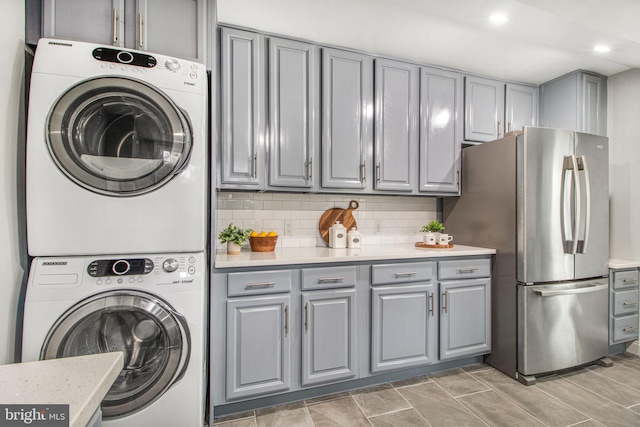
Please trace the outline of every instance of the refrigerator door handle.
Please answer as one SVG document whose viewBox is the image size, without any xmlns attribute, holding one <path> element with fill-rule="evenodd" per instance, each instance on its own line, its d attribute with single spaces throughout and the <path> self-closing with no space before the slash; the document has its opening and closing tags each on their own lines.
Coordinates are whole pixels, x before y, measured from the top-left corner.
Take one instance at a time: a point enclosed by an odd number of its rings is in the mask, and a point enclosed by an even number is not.
<svg viewBox="0 0 640 427">
<path fill-rule="evenodd" d="M 561 226 L 565 253 L 575 254 L 577 250 L 577 239 L 579 212 L 579 198 L 576 171 L 578 170 L 576 157 L 573 155 L 564 157 L 561 190 Z M 572 201 L 575 196 L 578 200 L 573 205 L 574 207 L 572 214 Z M 571 185 L 567 185 L 567 180 L 571 181 Z"/>
<path fill-rule="evenodd" d="M 534 290 L 534 293 L 542 297 L 552 296 L 569 295 L 586 293 L 597 292 L 609 287 L 609 284 L 591 284 L 587 286 L 572 289 L 554 290 Z"/>
<path fill-rule="evenodd" d="M 591 190 L 589 174 L 586 157 L 585 156 L 577 157 L 577 170 L 578 172 L 582 171 L 583 181 L 585 191 L 584 198 L 585 212 L 583 228 L 584 231 L 582 240 L 579 240 L 577 235 L 576 240 L 578 241 L 577 250 L 578 253 L 586 253 L 587 249 L 590 227 L 591 205 Z M 575 218 L 579 218 L 579 213 L 578 211 Z M 577 172 L 575 176 L 579 176 Z M 577 188 L 581 188 L 578 184 Z"/>
</svg>

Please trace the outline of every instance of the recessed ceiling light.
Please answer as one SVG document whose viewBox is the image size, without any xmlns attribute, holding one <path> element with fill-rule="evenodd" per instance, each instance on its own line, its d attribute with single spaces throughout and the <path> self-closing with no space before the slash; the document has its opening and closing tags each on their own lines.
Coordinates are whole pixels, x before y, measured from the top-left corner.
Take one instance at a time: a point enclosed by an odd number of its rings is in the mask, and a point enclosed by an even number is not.
<svg viewBox="0 0 640 427">
<path fill-rule="evenodd" d="M 507 16 L 505 14 L 501 13 L 494 13 L 489 16 L 489 20 L 492 24 L 497 25 L 505 24 L 509 20 Z"/>
<path fill-rule="evenodd" d="M 608 46 L 604 45 L 598 45 L 594 47 L 594 51 L 597 52 L 601 53 L 605 53 L 610 51 L 610 49 Z"/>
</svg>

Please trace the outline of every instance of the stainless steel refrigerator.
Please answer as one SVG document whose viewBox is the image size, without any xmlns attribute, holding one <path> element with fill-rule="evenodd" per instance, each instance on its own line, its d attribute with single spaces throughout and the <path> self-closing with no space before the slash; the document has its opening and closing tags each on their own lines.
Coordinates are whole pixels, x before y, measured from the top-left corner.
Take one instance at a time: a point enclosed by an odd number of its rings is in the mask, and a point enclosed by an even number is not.
<svg viewBox="0 0 640 427">
<path fill-rule="evenodd" d="M 461 197 L 443 199 L 443 216 L 446 232 L 453 235 L 456 243 L 496 248 L 492 284 L 492 353 L 485 358 L 487 363 L 527 384 L 535 383 L 535 376 L 596 361 L 608 354 L 608 256 L 609 252 L 608 185 L 608 138 L 600 136 L 556 129 L 525 127 L 522 134 L 462 149 Z"/>
</svg>

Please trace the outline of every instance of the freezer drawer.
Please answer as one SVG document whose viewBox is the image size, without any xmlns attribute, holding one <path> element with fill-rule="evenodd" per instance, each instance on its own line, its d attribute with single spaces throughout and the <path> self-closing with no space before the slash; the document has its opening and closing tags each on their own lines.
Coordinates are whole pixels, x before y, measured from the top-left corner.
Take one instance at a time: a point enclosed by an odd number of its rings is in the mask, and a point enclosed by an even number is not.
<svg viewBox="0 0 640 427">
<path fill-rule="evenodd" d="M 530 286 L 518 285 L 518 372 L 525 375 L 534 375 L 568 368 L 596 360 L 608 354 L 608 283 L 607 278 L 559 284 Z"/>
</svg>

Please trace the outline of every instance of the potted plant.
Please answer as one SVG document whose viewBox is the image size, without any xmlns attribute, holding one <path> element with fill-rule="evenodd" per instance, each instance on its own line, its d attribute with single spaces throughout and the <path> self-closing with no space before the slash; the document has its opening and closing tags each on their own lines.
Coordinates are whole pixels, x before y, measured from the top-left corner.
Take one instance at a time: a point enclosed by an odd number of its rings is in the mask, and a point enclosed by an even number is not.
<svg viewBox="0 0 640 427">
<path fill-rule="evenodd" d="M 230 223 L 227 228 L 221 231 L 218 236 L 220 243 L 227 243 L 227 254 L 240 254 L 240 249 L 243 243 L 248 240 L 252 231 L 251 229 L 244 230 Z"/>
<path fill-rule="evenodd" d="M 438 244 L 438 239 L 439 233 L 441 233 L 445 228 L 443 224 L 437 220 L 433 220 L 422 227 L 420 231 L 422 232 L 426 232 L 423 239 L 424 243 L 430 245 L 434 245 Z"/>
</svg>

